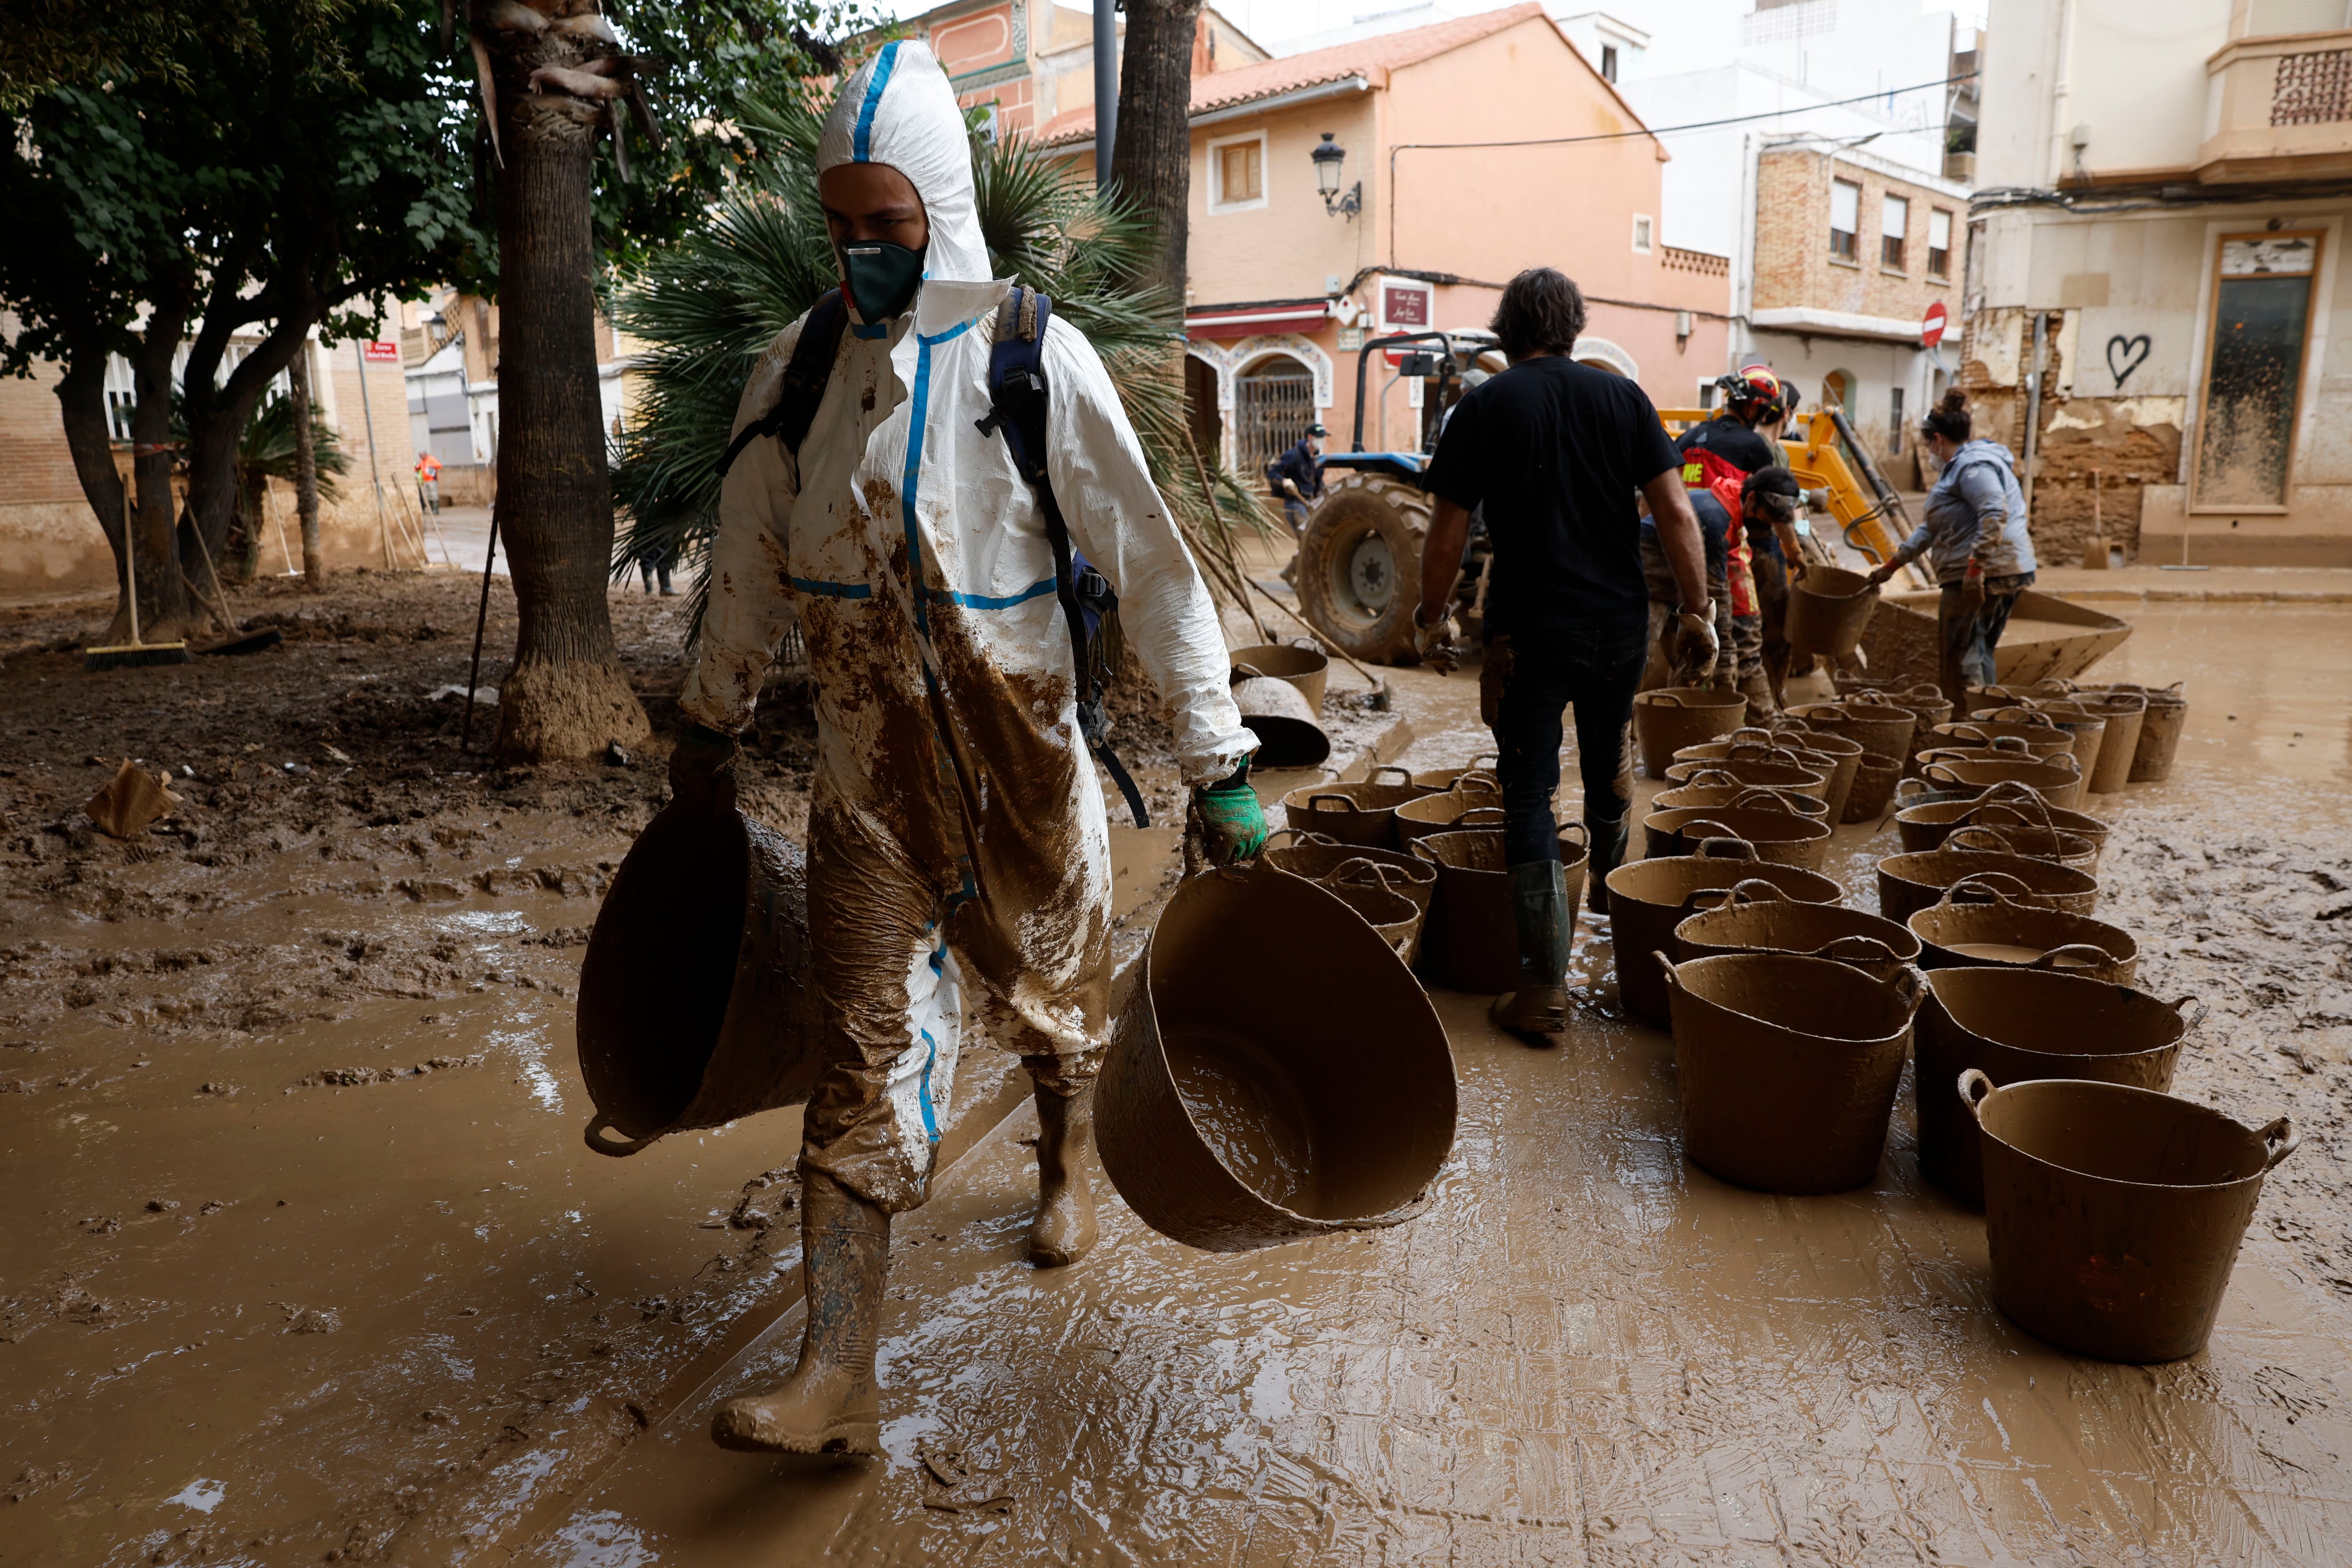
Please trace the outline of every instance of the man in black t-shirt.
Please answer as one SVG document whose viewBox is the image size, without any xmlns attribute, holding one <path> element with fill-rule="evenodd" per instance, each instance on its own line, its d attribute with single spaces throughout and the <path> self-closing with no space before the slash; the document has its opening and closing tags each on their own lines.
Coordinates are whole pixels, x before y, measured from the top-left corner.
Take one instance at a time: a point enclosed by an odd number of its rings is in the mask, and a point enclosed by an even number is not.
<svg viewBox="0 0 2352 1568">
<path fill-rule="evenodd" d="M 1284 505 L 1286 518 L 1295 535 L 1302 535 L 1312 502 L 1324 493 L 1319 454 L 1328 431 L 1320 422 L 1310 423 L 1303 438 L 1266 467 L 1266 474 L 1270 488 Z"/>
<path fill-rule="evenodd" d="M 1451 652 L 1450 605 L 1471 510 L 1481 506 L 1493 545 L 1485 605 L 1486 652 L 1480 682 L 1482 711 L 1497 742 L 1506 853 L 1520 946 L 1521 987 L 1496 999 L 1491 1013 L 1497 1025 L 1546 1044 L 1566 1032 L 1565 980 L 1570 921 L 1550 804 L 1558 783 L 1563 710 L 1574 706 L 1591 857 L 1587 882 L 1595 912 L 1607 912 L 1606 875 L 1624 860 L 1630 829 L 1632 704 L 1648 654 L 1648 613 L 1636 497 L 1646 498 L 1683 599 L 1678 632 L 1703 658 L 1716 645 L 1698 525 L 1682 485 L 1682 463 L 1649 400 L 1635 383 L 1567 358 L 1585 321 L 1585 303 L 1574 282 L 1549 268 L 1522 272 L 1505 288 L 1492 324 L 1511 367 L 1465 395 L 1453 411 L 1424 480 L 1438 500 L 1422 560 L 1422 601 L 1413 616 L 1419 647 L 1443 669 Z"/>
</svg>

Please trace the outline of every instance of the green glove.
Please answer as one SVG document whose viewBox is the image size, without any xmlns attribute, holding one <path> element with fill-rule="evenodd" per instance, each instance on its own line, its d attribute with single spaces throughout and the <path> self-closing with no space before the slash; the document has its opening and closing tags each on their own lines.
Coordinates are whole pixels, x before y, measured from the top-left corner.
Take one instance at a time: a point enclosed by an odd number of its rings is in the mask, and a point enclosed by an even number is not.
<svg viewBox="0 0 2352 1568">
<path fill-rule="evenodd" d="M 1255 858 L 1265 843 L 1267 829 L 1262 805 L 1248 781 L 1249 765 L 1245 761 L 1233 775 L 1213 784 L 1194 789 L 1193 804 L 1201 824 L 1203 851 L 1213 865 L 1228 866 Z"/>
<path fill-rule="evenodd" d="M 669 774 L 674 798 L 706 811 L 721 812 L 733 808 L 736 797 L 739 743 L 735 737 L 699 724 L 692 724 L 682 733 L 670 757 Z"/>
</svg>

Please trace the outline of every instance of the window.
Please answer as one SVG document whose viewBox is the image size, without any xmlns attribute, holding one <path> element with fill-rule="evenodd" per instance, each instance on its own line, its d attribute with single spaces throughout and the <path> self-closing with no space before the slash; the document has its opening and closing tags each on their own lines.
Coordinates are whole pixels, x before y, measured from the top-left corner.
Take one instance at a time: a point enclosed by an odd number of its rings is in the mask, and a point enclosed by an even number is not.
<svg viewBox="0 0 2352 1568">
<path fill-rule="evenodd" d="M 2198 446 L 2194 505 L 2200 510 L 2284 509 L 2318 251 L 2316 236 L 2265 233 L 2222 237 Z"/>
<path fill-rule="evenodd" d="M 1649 215 L 1633 215 L 1633 221 L 1632 247 L 1634 252 L 1641 254 L 1652 254 L 1654 248 L 1654 220 Z"/>
<path fill-rule="evenodd" d="M 1927 270 L 1931 279 L 1948 279 L 1952 214 L 1949 210 L 1931 208 L 1929 216 L 1928 247 Z"/>
<path fill-rule="evenodd" d="M 1209 143 L 1212 187 L 1209 208 L 1213 212 L 1227 212 L 1264 206 L 1267 203 L 1265 184 L 1265 137 L 1263 132 Z"/>
<path fill-rule="evenodd" d="M 1700 382 L 1698 388 L 1698 407 L 1703 412 L 1711 412 L 1714 408 L 1718 389 L 1713 379 Z"/>
<path fill-rule="evenodd" d="M 1905 429 L 1905 391 L 1901 386 L 1891 388 L 1889 434 L 1887 450 L 1892 457 L 1902 455 Z"/>
<path fill-rule="evenodd" d="M 1880 260 L 1882 267 L 1900 271 L 1906 268 L 1906 261 L 1909 203 L 1907 198 L 1890 195 L 1884 196 Z"/>
<path fill-rule="evenodd" d="M 1858 216 L 1861 190 L 1858 184 L 1833 179 L 1831 192 L 1830 251 L 1832 258 L 1851 262 L 1858 260 Z"/>
<path fill-rule="evenodd" d="M 1614 83 L 1618 80 L 1618 47 L 1613 45 L 1602 45 L 1601 49 L 1601 73 L 1606 80 Z"/>
</svg>

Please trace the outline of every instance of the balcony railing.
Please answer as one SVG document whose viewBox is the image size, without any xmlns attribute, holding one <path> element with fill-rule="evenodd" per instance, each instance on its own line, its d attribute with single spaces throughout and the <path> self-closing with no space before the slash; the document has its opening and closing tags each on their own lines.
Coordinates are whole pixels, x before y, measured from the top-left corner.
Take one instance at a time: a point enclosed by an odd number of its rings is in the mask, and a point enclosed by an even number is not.
<svg viewBox="0 0 2352 1568">
<path fill-rule="evenodd" d="M 2352 176 L 2352 29 L 2235 39 L 2210 57 L 2204 139 L 2197 163 L 2199 179 L 2209 184 Z"/>
</svg>

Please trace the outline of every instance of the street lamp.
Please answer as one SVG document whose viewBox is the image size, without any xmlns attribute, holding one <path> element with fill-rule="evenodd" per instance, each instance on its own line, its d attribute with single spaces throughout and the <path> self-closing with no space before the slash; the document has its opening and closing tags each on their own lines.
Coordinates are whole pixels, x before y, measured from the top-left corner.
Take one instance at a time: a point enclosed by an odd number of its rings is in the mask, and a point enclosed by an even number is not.
<svg viewBox="0 0 2352 1568">
<path fill-rule="evenodd" d="M 1360 181 L 1357 182 L 1343 197 L 1339 194 L 1346 152 L 1336 142 L 1334 132 L 1322 132 L 1320 142 L 1309 153 L 1315 166 L 1318 191 L 1324 199 L 1328 216 L 1345 215 L 1351 222 L 1360 210 Z"/>
</svg>

